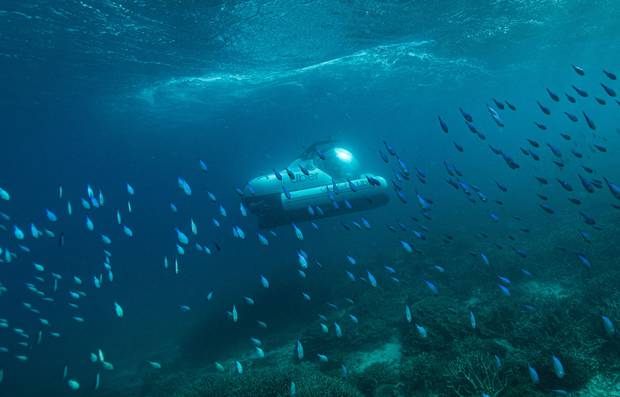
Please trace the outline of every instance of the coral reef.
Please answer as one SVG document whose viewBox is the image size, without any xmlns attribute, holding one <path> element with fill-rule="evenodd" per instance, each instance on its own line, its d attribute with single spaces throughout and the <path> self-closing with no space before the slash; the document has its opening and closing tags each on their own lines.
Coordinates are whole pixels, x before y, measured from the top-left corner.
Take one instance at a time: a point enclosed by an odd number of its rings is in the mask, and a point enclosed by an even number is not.
<svg viewBox="0 0 620 397">
<path fill-rule="evenodd" d="M 302 397 L 321 397 L 325 396 L 342 397 L 362 397 L 362 395 L 355 387 L 343 380 L 323 374 L 310 364 L 288 367 L 275 367 L 254 369 L 243 374 L 231 373 L 201 373 L 195 370 L 184 372 L 177 372 L 151 379 L 146 385 L 141 395 L 145 397 L 210 397 L 214 396 L 223 397 L 281 397 L 290 396 L 291 381 L 295 383 L 296 395 Z"/>
<path fill-rule="evenodd" d="M 569 258 L 557 258 L 557 266 L 539 267 L 534 279 L 522 273 L 510 252 L 496 255 L 493 269 L 463 266 L 438 273 L 430 262 L 420 257 L 391 259 L 389 263 L 399 263 L 400 285 L 381 278 L 378 288 L 370 288 L 360 280 L 348 283 L 338 290 L 327 291 L 309 306 L 308 314 L 296 324 L 294 334 L 270 329 L 264 340 L 268 345 L 266 358 L 258 360 L 249 353 L 235 352 L 246 368 L 242 375 L 201 368 L 168 370 L 146 378 L 141 397 L 263 396 L 289 397 L 291 381 L 296 383 L 296 396 L 375 397 L 458 397 L 487 395 L 493 397 L 546 396 L 552 389 L 578 396 L 607 395 L 601 390 L 619 388 L 616 374 L 620 371 L 620 336 L 606 334 L 601 319 L 602 314 L 609 316 L 619 328 L 620 311 L 619 272 L 604 261 L 600 271 L 579 269 Z M 497 274 L 510 275 L 510 296 L 503 295 L 497 288 Z M 295 356 L 293 345 L 298 338 L 303 344 L 306 357 L 300 362 Z M 376 275 L 380 275 L 385 260 L 379 258 L 366 266 Z M 565 374 L 562 378 L 554 372 L 551 356 L 561 359 Z M 528 373 L 528 364 L 537 369 L 540 381 L 534 384 Z M 325 271 L 328 278 L 343 277 L 339 269 L 333 267 Z M 432 280 L 439 290 L 435 294 L 422 280 Z M 411 308 L 412 322 L 405 320 L 404 304 Z M 427 332 L 425 338 L 417 331 L 416 324 L 423 325 Z M 317 353 L 328 355 L 329 362 L 319 362 Z M 334 330 L 337 321 L 343 334 L 336 337 Z M 474 328 L 470 320 L 470 312 L 474 313 L 477 320 Z M 321 322 L 328 326 L 330 332 L 321 331 Z M 225 367 L 233 367 L 230 358 Z"/>
<path fill-rule="evenodd" d="M 358 389 L 364 396 L 373 397 L 386 397 L 395 395 L 398 388 L 399 378 L 399 374 L 394 369 L 394 368 L 386 363 L 375 363 L 366 368 L 364 371 L 356 374 L 351 377 L 351 382 L 356 385 Z"/>
<path fill-rule="evenodd" d="M 505 376 L 500 369 L 494 362 L 493 358 L 489 355 L 474 352 L 469 355 L 459 357 L 449 363 L 445 374 L 448 387 L 455 395 L 461 397 L 486 394 L 491 397 L 499 396 L 506 388 L 508 384 Z"/>
</svg>

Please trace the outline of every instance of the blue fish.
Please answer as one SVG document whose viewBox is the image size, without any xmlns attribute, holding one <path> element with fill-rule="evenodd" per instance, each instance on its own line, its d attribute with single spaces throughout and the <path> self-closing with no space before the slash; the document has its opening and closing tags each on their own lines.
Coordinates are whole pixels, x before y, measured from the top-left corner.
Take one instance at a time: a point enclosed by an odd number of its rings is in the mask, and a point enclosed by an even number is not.
<svg viewBox="0 0 620 397">
<path fill-rule="evenodd" d="M 444 121 L 441 117 L 441 116 L 438 115 L 438 120 L 440 124 L 441 128 L 444 133 L 448 133 L 449 131 L 447 124 Z"/>
<path fill-rule="evenodd" d="M 534 384 L 539 384 L 540 380 L 539 376 L 535 368 L 534 368 L 528 364 L 528 371 L 530 378 Z"/>
<path fill-rule="evenodd" d="M 577 256 L 579 260 L 582 264 L 588 268 L 591 268 L 592 266 L 592 265 L 590 261 L 585 254 L 579 253 L 577 253 Z"/>
<path fill-rule="evenodd" d="M 562 364 L 558 357 L 554 355 L 552 355 L 552 363 L 555 375 L 560 379 L 561 379 L 565 376 L 565 372 Z"/>
<path fill-rule="evenodd" d="M 601 317 L 606 334 L 610 337 L 615 335 L 615 329 L 614 325 L 610 319 L 606 316 L 605 315 L 601 315 Z"/>
<path fill-rule="evenodd" d="M 430 289 L 433 294 L 437 295 L 439 292 L 439 291 L 436 285 L 432 282 L 428 280 L 423 280 L 427 287 Z"/>
<path fill-rule="evenodd" d="M 52 222 L 56 222 L 58 219 L 55 213 L 48 209 L 45 209 L 46 215 L 49 221 Z"/>
</svg>

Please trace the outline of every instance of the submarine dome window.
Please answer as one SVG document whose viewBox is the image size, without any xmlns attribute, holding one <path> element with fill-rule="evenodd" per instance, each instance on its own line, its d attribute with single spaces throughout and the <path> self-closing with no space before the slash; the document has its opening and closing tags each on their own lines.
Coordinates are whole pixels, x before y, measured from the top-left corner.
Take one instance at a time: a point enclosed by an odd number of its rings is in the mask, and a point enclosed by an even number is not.
<svg viewBox="0 0 620 397">
<path fill-rule="evenodd" d="M 334 149 L 337 158 L 344 162 L 348 163 L 352 161 L 353 157 L 352 153 L 345 149 L 341 148 Z"/>
</svg>

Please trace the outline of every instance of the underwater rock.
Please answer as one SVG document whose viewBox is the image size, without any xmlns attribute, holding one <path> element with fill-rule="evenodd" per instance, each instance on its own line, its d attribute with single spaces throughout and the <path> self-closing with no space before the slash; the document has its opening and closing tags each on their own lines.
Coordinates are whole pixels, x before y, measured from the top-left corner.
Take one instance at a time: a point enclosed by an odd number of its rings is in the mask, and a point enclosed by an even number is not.
<svg viewBox="0 0 620 397">
<path fill-rule="evenodd" d="M 351 380 L 364 395 L 364 396 L 381 397 L 393 396 L 396 392 L 399 381 L 399 373 L 394 367 L 386 363 L 375 363 L 366 368 L 363 372 L 351 376 Z"/>
</svg>

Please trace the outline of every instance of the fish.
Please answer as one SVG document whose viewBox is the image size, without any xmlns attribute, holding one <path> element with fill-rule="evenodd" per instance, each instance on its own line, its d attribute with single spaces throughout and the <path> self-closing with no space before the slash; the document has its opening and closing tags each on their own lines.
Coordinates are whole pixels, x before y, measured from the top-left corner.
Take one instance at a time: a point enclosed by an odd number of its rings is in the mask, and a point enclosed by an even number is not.
<svg viewBox="0 0 620 397">
<path fill-rule="evenodd" d="M 104 234 L 100 234 L 101 239 L 104 244 L 108 245 L 112 244 L 112 240 L 106 235 Z"/>
<path fill-rule="evenodd" d="M 343 334 L 341 328 L 337 322 L 335 322 L 333 323 L 335 332 L 337 338 L 341 338 Z"/>
<path fill-rule="evenodd" d="M 408 242 L 401 240 L 400 243 L 404 250 L 408 253 L 412 253 L 413 251 L 413 247 Z"/>
<path fill-rule="evenodd" d="M 565 95 L 569 103 L 576 103 L 576 101 L 575 97 L 572 96 L 567 93 L 565 93 Z"/>
<path fill-rule="evenodd" d="M 615 185 L 617 184 L 610 182 L 605 176 L 603 179 L 605 182 L 609 190 L 615 199 L 620 200 L 620 185 Z"/>
<path fill-rule="evenodd" d="M 443 132 L 447 134 L 449 131 L 447 124 L 444 121 L 441 117 L 441 116 L 438 115 L 438 120 L 440 124 L 440 126 Z"/>
<path fill-rule="evenodd" d="M 0 188 L 0 199 L 7 201 L 10 201 L 11 197 L 10 193 L 6 190 L 1 187 Z"/>
<path fill-rule="evenodd" d="M 603 152 L 603 153 L 607 152 L 607 148 L 604 146 L 597 144 L 593 144 L 593 147 L 599 151 L 599 152 Z"/>
<path fill-rule="evenodd" d="M 585 112 L 584 110 L 582 113 L 586 122 L 588 126 L 591 130 L 596 130 L 596 126 L 594 123 Z"/>
<path fill-rule="evenodd" d="M 571 86 L 573 89 L 579 96 L 584 97 L 584 98 L 589 96 L 588 92 L 579 88 L 574 85 L 571 85 Z"/>
<path fill-rule="evenodd" d="M 300 239 L 300 241 L 304 239 L 304 236 L 302 232 L 297 226 L 295 223 L 292 223 L 293 228 L 296 236 L 299 241 Z"/>
<path fill-rule="evenodd" d="M 124 315 L 124 309 L 116 302 L 114 302 L 115 312 L 117 317 L 122 318 Z"/>
<path fill-rule="evenodd" d="M 555 212 L 555 210 L 547 204 L 546 203 L 542 203 L 538 205 L 547 213 L 550 214 L 554 214 Z"/>
<path fill-rule="evenodd" d="M 607 316 L 603 315 L 601 315 L 601 317 L 603 324 L 604 329 L 607 336 L 610 337 L 614 336 L 616 332 L 615 329 L 614 325 L 611 320 Z"/>
<path fill-rule="evenodd" d="M 579 121 L 578 120 L 578 117 L 575 115 L 571 113 L 565 111 L 564 113 L 570 121 L 575 122 Z"/>
<path fill-rule="evenodd" d="M 546 90 L 550 98 L 555 102 L 559 102 L 560 100 L 559 96 L 551 91 L 549 88 L 546 88 Z"/>
<path fill-rule="evenodd" d="M 501 102 L 496 99 L 497 98 L 492 98 L 493 101 L 495 105 L 498 109 L 503 110 L 505 109 L 505 105 Z"/>
<path fill-rule="evenodd" d="M 55 213 L 48 209 L 45 209 L 45 212 L 46 216 L 50 222 L 56 222 L 58 219 L 57 215 Z"/>
<path fill-rule="evenodd" d="M 559 178 L 557 178 L 558 183 L 562 186 L 565 190 L 570 192 L 573 191 L 573 187 L 566 181 Z"/>
<path fill-rule="evenodd" d="M 546 144 L 553 154 L 555 156 L 559 158 L 560 157 L 562 157 L 562 154 L 560 150 L 555 146 L 549 143 Z"/>
<path fill-rule="evenodd" d="M 547 107 L 543 105 L 538 101 L 536 101 L 537 104 L 541 111 L 546 115 L 550 115 L 551 113 L 550 109 Z"/>
<path fill-rule="evenodd" d="M 554 355 L 552 355 L 552 363 L 554 372 L 556 376 L 560 379 L 564 378 L 565 374 L 565 372 L 562 364 L 558 357 Z"/>
<path fill-rule="evenodd" d="M 18 240 L 24 240 L 25 236 L 24 232 L 16 225 L 13 226 L 13 231 L 14 237 Z"/>
<path fill-rule="evenodd" d="M 579 178 L 582 185 L 585 190 L 589 193 L 594 193 L 594 187 L 592 183 L 588 180 L 583 177 L 579 174 L 578 173 L 578 178 Z"/>
<path fill-rule="evenodd" d="M 146 363 L 152 368 L 157 369 L 161 369 L 161 364 L 156 361 L 151 361 L 147 360 Z"/>
<path fill-rule="evenodd" d="M 178 185 L 184 192 L 187 196 L 191 196 L 192 194 L 192 190 L 190 186 L 184 178 L 178 177 Z"/>
<path fill-rule="evenodd" d="M 131 237 L 133 237 L 134 233 L 133 233 L 132 229 L 125 225 L 123 225 L 123 232 L 126 236 Z"/>
<path fill-rule="evenodd" d="M 434 295 L 436 295 L 440 292 L 439 291 L 436 285 L 432 282 L 428 280 L 423 280 L 425 284 Z"/>
<path fill-rule="evenodd" d="M 534 122 L 534 123 L 539 129 L 543 130 L 547 130 L 547 126 L 543 124 L 538 122 Z"/>
<path fill-rule="evenodd" d="M 579 233 L 582 237 L 586 243 L 591 244 L 592 242 L 592 238 L 588 232 L 583 230 L 579 230 Z"/>
<path fill-rule="evenodd" d="M 416 328 L 417 331 L 419 336 L 424 339 L 427 338 L 428 335 L 426 329 L 422 326 L 418 324 L 415 324 Z"/>
<path fill-rule="evenodd" d="M 307 261 L 306 257 L 302 254 L 298 252 L 298 262 L 301 268 L 303 269 L 307 269 L 308 267 Z"/>
<path fill-rule="evenodd" d="M 528 138 L 527 140 L 530 144 L 532 146 L 535 148 L 541 147 L 540 146 L 540 144 L 536 141 Z"/>
<path fill-rule="evenodd" d="M 238 313 L 235 305 L 233 305 L 231 313 L 231 317 L 234 323 L 235 321 L 235 324 L 238 320 Z"/>
<path fill-rule="evenodd" d="M 586 213 L 582 211 L 579 211 L 579 213 L 582 217 L 585 223 L 589 225 L 594 225 L 596 224 L 596 220 L 592 217 Z"/>
<path fill-rule="evenodd" d="M 370 283 L 372 287 L 377 287 L 377 281 L 373 275 L 367 269 L 367 276 Z"/>
<path fill-rule="evenodd" d="M 460 107 L 459 106 L 459 110 L 464 119 L 468 122 L 471 123 L 473 122 L 473 118 L 470 114 L 466 112 Z"/>
<path fill-rule="evenodd" d="M 584 76 L 585 74 L 585 73 L 584 69 L 580 67 L 573 64 L 574 65 L 571 65 L 574 71 L 580 76 Z"/>
<path fill-rule="evenodd" d="M 498 127 L 504 127 L 504 124 L 499 115 L 497 111 L 493 108 L 487 104 L 487 109 L 489 112 L 492 118 Z"/>
<path fill-rule="evenodd" d="M 581 253 L 576 253 L 577 257 L 582 264 L 587 268 L 591 268 L 592 266 L 591 262 L 590 261 L 586 255 Z"/>
<path fill-rule="evenodd" d="M 471 328 L 474 330 L 477 328 L 477 324 L 475 316 L 473 312 L 471 310 L 470 312 L 470 316 L 469 316 Z"/>
<path fill-rule="evenodd" d="M 67 382 L 68 386 L 70 389 L 75 391 L 80 389 L 80 384 L 78 381 L 71 379 L 70 378 Z"/>
<path fill-rule="evenodd" d="M 268 280 L 265 276 L 261 275 L 260 274 L 260 278 L 261 284 L 262 286 L 267 289 L 270 285 Z"/>
<path fill-rule="evenodd" d="M 411 323 L 412 321 L 412 313 L 410 308 L 406 303 L 405 305 L 405 318 L 408 323 Z"/>
<path fill-rule="evenodd" d="M 189 239 L 186 234 L 183 233 L 180 229 L 176 228 L 175 227 L 176 236 L 177 234 L 177 239 L 181 244 L 186 245 L 189 243 Z"/>
<path fill-rule="evenodd" d="M 258 240 L 260 244 L 260 245 L 264 246 L 268 246 L 269 244 L 269 242 L 267 238 L 259 232 L 258 231 L 257 236 Z"/>
<path fill-rule="evenodd" d="M 611 80 L 616 80 L 617 78 L 617 76 L 612 72 L 605 70 L 603 70 L 603 73 Z"/>
<path fill-rule="evenodd" d="M 300 340 L 298 339 L 297 338 L 296 345 L 296 354 L 297 358 L 299 361 L 303 360 L 304 356 L 304 351 L 303 346 Z"/>
<path fill-rule="evenodd" d="M 530 364 L 528 364 L 528 372 L 531 380 L 535 385 L 539 384 L 540 380 L 538 373 L 534 367 L 530 366 Z"/>
<path fill-rule="evenodd" d="M 200 170 L 204 172 L 205 174 L 208 170 L 208 167 L 206 163 L 203 160 L 199 159 L 199 164 Z"/>
</svg>

